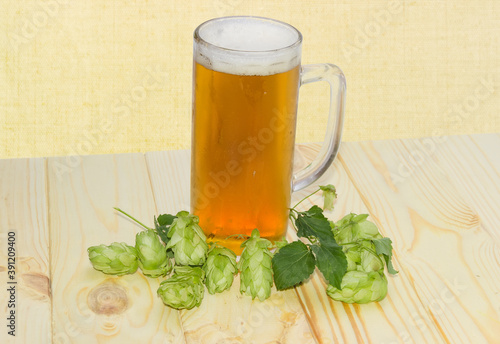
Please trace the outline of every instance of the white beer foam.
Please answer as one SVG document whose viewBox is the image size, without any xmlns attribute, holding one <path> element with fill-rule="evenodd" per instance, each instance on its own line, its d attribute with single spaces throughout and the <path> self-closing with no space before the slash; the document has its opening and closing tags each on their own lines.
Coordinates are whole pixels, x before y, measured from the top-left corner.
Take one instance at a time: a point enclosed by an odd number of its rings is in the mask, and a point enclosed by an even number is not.
<svg viewBox="0 0 500 344">
<path fill-rule="evenodd" d="M 231 74 L 242 75 L 270 75 L 288 71 L 300 64 L 301 50 L 301 44 L 296 42 L 301 40 L 300 33 L 292 27 L 283 23 L 262 18 L 242 17 L 227 17 L 209 21 L 201 25 L 197 31 L 201 41 L 195 42 L 194 53 L 195 61 L 209 69 Z"/>
</svg>

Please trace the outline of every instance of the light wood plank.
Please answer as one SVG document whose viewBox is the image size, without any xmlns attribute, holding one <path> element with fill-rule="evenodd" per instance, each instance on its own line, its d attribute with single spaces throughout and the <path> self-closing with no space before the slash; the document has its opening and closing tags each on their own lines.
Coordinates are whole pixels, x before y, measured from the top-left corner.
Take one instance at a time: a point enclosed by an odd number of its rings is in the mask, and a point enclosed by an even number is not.
<svg viewBox="0 0 500 344">
<path fill-rule="evenodd" d="M 472 205 L 482 223 L 486 224 L 485 231 L 500 245 L 500 232 L 497 227 L 500 222 L 500 213 L 497 208 L 500 203 L 500 136 L 492 134 L 484 134 L 472 137 L 468 136 L 452 136 L 447 139 L 436 153 L 437 160 L 444 173 L 453 177 L 454 183 L 463 198 L 468 200 Z"/>
<path fill-rule="evenodd" d="M 66 162 L 64 158 L 51 158 L 48 165 L 49 177 L 49 195 L 51 235 L 51 260 L 53 295 L 54 342 L 88 343 L 104 342 L 115 343 L 133 342 L 142 343 L 185 343 L 178 312 L 165 307 L 156 294 L 160 279 L 150 279 L 140 273 L 119 277 L 106 275 L 94 270 L 88 260 L 87 249 L 91 245 L 107 244 L 116 241 L 134 244 L 135 234 L 142 229 L 112 209 L 116 205 L 147 223 L 152 223 L 156 209 L 144 158 L 141 154 L 86 156 L 68 172 L 61 175 L 55 168 Z"/>
<path fill-rule="evenodd" d="M 387 297 L 380 302 L 363 305 L 350 305 L 335 301 L 329 298 L 325 291 L 326 285 L 322 277 L 317 270 L 309 281 L 296 289 L 303 305 L 308 315 L 309 322 L 319 343 L 382 343 L 405 342 L 410 338 L 415 342 L 440 342 L 442 339 L 437 328 L 431 323 L 424 326 L 417 326 L 416 322 L 425 316 L 425 312 L 413 288 L 413 281 L 407 276 L 398 263 L 396 254 L 395 267 L 400 270 L 400 274 L 395 277 L 388 276 L 389 288 Z M 317 182 L 303 190 L 293 194 L 293 202 L 296 202 L 317 189 L 319 185 L 332 184 L 336 186 L 338 197 L 333 211 L 325 214 L 329 219 L 336 221 L 351 212 L 358 213 L 370 213 L 338 158 L 330 168 Z M 302 146 L 300 151 L 305 162 L 312 160 L 319 150 L 320 146 L 311 144 L 306 146 Z M 315 204 L 322 205 L 322 196 L 318 193 L 310 198 L 309 202 L 300 205 L 300 209 L 304 210 Z M 346 147 L 353 143 L 344 143 L 339 155 L 345 155 Z M 289 240 L 296 240 L 296 235 L 289 230 Z M 374 221 L 381 228 L 375 217 L 371 216 L 369 220 Z"/>
<path fill-rule="evenodd" d="M 0 305 L 2 317 L 2 328 L 0 332 L 0 343 L 51 343 L 51 301 L 49 255 L 49 229 L 47 219 L 46 164 L 44 159 L 17 159 L 0 161 L 0 260 L 1 282 Z M 15 282 L 15 301 L 16 323 L 15 338 L 7 334 L 7 314 L 12 308 L 7 307 L 10 294 L 6 289 L 13 284 L 6 284 L 9 280 L 7 272 L 8 254 L 8 234 L 11 230 L 15 233 L 16 269 Z"/>
<path fill-rule="evenodd" d="M 487 157 L 489 163 L 494 169 L 493 173 L 500 174 L 500 133 L 495 134 L 481 134 L 471 135 L 470 137 L 475 144 L 480 149 L 482 154 Z"/>
<path fill-rule="evenodd" d="M 479 206 L 471 202 L 472 195 L 464 189 L 462 183 L 467 183 L 466 178 L 479 182 L 480 171 L 476 170 L 473 174 L 461 174 L 459 160 L 471 165 L 477 163 L 473 154 L 466 149 L 450 148 L 455 139 L 450 138 L 433 145 L 432 153 L 426 154 L 423 147 L 431 147 L 431 139 L 372 142 L 346 145 L 340 159 L 370 212 L 385 234 L 393 239 L 398 263 L 402 272 L 410 278 L 417 294 L 416 298 L 422 302 L 423 308 L 415 325 L 425 330 L 434 326 L 438 328 L 445 341 L 456 343 L 470 343 L 493 342 L 498 339 L 500 318 L 497 286 L 500 282 L 498 245 L 491 234 L 496 231 L 478 217 Z M 422 152 L 423 158 L 418 160 L 418 152 Z M 475 191 L 482 195 L 483 187 Z"/>
<path fill-rule="evenodd" d="M 273 288 L 272 296 L 263 302 L 256 300 L 252 301 L 250 297 L 240 295 L 239 288 L 239 276 L 237 276 L 230 290 L 216 295 L 210 295 L 207 291 L 200 307 L 192 310 L 180 312 L 187 343 L 311 343 L 315 342 L 302 307 L 294 291 L 278 292 Z M 159 212 L 174 213 L 181 209 L 189 209 L 189 194 L 190 160 L 188 151 L 180 152 L 158 152 L 145 154 L 147 160 L 156 201 Z"/>
</svg>

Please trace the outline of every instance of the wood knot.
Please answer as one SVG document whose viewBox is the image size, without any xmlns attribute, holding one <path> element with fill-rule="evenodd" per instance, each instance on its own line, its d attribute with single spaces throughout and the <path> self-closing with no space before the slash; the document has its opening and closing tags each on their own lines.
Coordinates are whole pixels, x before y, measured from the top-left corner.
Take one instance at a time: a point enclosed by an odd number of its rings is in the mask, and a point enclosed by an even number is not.
<svg viewBox="0 0 500 344">
<path fill-rule="evenodd" d="M 50 297 L 50 281 L 47 275 L 38 273 L 22 273 L 21 277 L 25 285 L 29 288 L 44 296 Z"/>
<path fill-rule="evenodd" d="M 128 307 L 128 297 L 124 288 L 109 280 L 108 280 L 92 289 L 88 295 L 87 302 L 90 309 L 97 314 L 110 315 L 117 315 L 123 313 Z"/>
</svg>

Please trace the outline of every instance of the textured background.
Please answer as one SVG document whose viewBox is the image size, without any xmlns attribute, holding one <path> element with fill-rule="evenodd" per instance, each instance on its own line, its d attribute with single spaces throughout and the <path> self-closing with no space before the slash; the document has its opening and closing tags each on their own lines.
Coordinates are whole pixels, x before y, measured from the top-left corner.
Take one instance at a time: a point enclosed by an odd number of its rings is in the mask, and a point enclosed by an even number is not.
<svg viewBox="0 0 500 344">
<path fill-rule="evenodd" d="M 346 75 L 348 90 L 344 139 L 348 141 L 488 132 L 500 132 L 499 110 L 500 106 L 500 0 L 417 1 L 388 0 L 364 1 L 267 1 L 220 0 L 214 1 L 186 0 L 98 1 L 42 0 L 14 1 L 2 0 L 0 18 L 0 158 L 130 152 L 188 148 L 190 144 L 192 33 L 198 24 L 212 17 L 241 14 L 271 17 L 293 24 L 304 34 L 303 63 L 331 62 L 340 66 Z M 303 86 L 300 96 L 298 142 L 322 141 L 327 107 L 327 88 L 321 84 Z"/>
</svg>

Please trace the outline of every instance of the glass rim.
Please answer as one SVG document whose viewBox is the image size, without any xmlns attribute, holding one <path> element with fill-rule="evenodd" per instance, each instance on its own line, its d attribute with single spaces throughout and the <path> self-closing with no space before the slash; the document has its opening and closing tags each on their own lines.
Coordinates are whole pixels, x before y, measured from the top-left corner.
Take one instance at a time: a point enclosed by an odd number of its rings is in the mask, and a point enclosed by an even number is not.
<svg viewBox="0 0 500 344">
<path fill-rule="evenodd" d="M 202 23 L 195 29 L 194 34 L 194 41 L 199 44 L 201 44 L 220 50 L 235 53 L 255 54 L 270 53 L 282 51 L 289 49 L 292 49 L 300 45 L 302 42 L 303 37 L 300 31 L 290 24 L 274 19 L 265 17 L 255 16 L 227 16 L 223 17 L 219 17 L 210 19 Z M 227 19 L 238 19 L 236 18 L 249 19 L 253 19 L 267 21 L 279 24 L 285 26 L 293 31 L 297 34 L 297 40 L 293 43 L 287 46 L 275 49 L 252 50 L 236 49 L 226 48 L 209 42 L 204 39 L 200 36 L 200 30 L 207 24 L 217 21 Z"/>
</svg>

